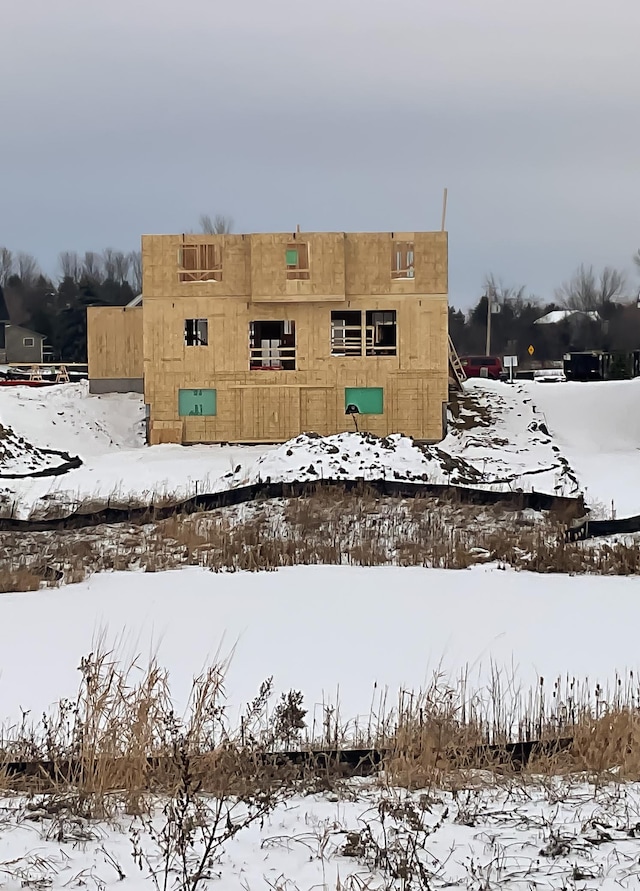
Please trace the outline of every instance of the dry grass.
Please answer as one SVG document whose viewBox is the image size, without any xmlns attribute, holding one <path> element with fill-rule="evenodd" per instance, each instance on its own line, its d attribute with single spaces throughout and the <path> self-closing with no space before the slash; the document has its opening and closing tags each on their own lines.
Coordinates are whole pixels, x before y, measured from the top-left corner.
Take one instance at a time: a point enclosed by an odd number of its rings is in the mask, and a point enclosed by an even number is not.
<svg viewBox="0 0 640 891">
<path fill-rule="evenodd" d="M 123 807 L 131 814 L 148 814 L 154 793 L 177 794 L 187 769 L 193 789 L 221 796 L 242 798 L 280 794 L 284 789 L 323 788 L 336 783 L 343 773 L 308 761 L 303 771 L 277 753 L 287 750 L 311 752 L 369 747 L 384 753 L 382 767 L 386 783 L 409 788 L 460 788 L 500 776 L 585 776 L 597 782 L 640 779 L 640 690 L 633 675 L 615 679 L 610 689 L 558 679 L 548 691 L 543 678 L 534 690 L 520 690 L 515 680 L 495 672 L 486 686 L 474 688 L 465 674 L 452 683 L 439 672 L 424 691 L 401 692 L 397 703 L 389 707 L 383 698 L 365 725 L 341 720 L 339 704 L 326 707 L 321 727 L 307 718 L 302 695 L 293 691 L 274 704 L 271 680 L 265 682 L 234 727 L 229 723 L 224 684 L 227 661 L 220 661 L 194 680 L 185 710 L 178 710 L 172 698 L 168 674 L 153 661 L 143 668 L 137 660 L 124 665 L 113 654 L 101 648 L 80 662 L 80 685 L 75 699 L 61 701 L 51 714 L 29 723 L 4 728 L 0 737 L 0 788 L 14 792 L 55 794 L 57 806 L 90 817 L 106 817 Z M 523 765 L 514 754 L 513 744 L 536 740 L 548 744 Z M 571 745 L 553 749 L 560 740 L 571 740 Z"/>
<path fill-rule="evenodd" d="M 383 498 L 372 492 L 346 494 L 324 489 L 310 497 L 263 502 L 211 512 L 174 515 L 168 519 L 134 526 L 123 524 L 57 532 L 0 533 L 0 572 L 5 590 L 31 590 L 39 579 L 47 583 L 80 581 L 93 572 L 138 569 L 153 572 L 194 564 L 214 571 L 271 570 L 286 566 L 318 564 L 371 566 L 378 565 L 420 566 L 457 569 L 488 562 L 540 572 L 616 574 L 640 574 L 640 548 L 639 544 L 565 542 L 566 517 L 517 510 L 505 505 L 477 507 L 433 497 L 409 499 Z"/>
</svg>

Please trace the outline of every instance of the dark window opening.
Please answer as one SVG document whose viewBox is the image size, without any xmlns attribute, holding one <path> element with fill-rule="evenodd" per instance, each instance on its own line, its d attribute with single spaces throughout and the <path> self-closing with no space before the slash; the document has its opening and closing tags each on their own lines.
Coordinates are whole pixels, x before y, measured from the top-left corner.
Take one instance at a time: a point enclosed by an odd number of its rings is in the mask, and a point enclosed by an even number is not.
<svg viewBox="0 0 640 891">
<path fill-rule="evenodd" d="M 186 319 L 184 326 L 184 342 L 186 346 L 204 346 L 208 345 L 208 319 Z"/>
<path fill-rule="evenodd" d="M 331 356 L 362 356 L 362 315 L 360 311 L 331 311 Z"/>
<path fill-rule="evenodd" d="M 393 356 L 397 354 L 397 334 L 396 311 L 366 311 L 366 356 Z"/>
<path fill-rule="evenodd" d="M 250 370 L 295 370 L 296 362 L 295 321 L 268 321 L 254 321 L 250 323 Z"/>
<path fill-rule="evenodd" d="M 414 242 L 394 242 L 392 246 L 391 267 L 391 275 L 392 279 L 413 279 L 415 275 L 414 260 Z"/>
<path fill-rule="evenodd" d="M 291 243 L 287 246 L 286 253 L 286 267 L 288 280 L 307 280 L 310 278 L 309 265 L 309 252 L 308 245 L 304 243 Z"/>
<path fill-rule="evenodd" d="M 180 251 L 179 264 L 180 268 L 179 275 L 179 281 L 184 282 L 209 281 L 222 281 L 222 267 L 221 252 L 219 244 L 201 244 L 183 245 Z"/>
</svg>

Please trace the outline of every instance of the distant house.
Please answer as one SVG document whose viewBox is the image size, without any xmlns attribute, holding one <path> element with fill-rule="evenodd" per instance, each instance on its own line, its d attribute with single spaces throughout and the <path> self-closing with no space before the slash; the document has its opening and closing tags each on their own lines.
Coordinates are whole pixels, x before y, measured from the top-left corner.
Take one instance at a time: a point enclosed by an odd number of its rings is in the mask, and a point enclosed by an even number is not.
<svg viewBox="0 0 640 891">
<path fill-rule="evenodd" d="M 564 309 L 566 310 L 554 310 L 537 319 L 533 324 L 540 325 L 545 325 L 556 324 L 560 322 L 569 320 L 573 325 L 587 319 L 597 322 L 601 320 L 598 312 L 594 311 L 589 312 L 585 311 Z"/>
<path fill-rule="evenodd" d="M 0 364 L 22 363 L 27 364 L 43 363 L 43 345 L 46 338 L 41 334 L 25 327 L 12 324 L 10 318 L 3 292 L 0 287 Z"/>
<path fill-rule="evenodd" d="M 41 334 L 25 327 L 5 323 L 4 330 L 4 364 L 35 364 L 43 362 L 43 345 L 46 338 Z"/>
</svg>

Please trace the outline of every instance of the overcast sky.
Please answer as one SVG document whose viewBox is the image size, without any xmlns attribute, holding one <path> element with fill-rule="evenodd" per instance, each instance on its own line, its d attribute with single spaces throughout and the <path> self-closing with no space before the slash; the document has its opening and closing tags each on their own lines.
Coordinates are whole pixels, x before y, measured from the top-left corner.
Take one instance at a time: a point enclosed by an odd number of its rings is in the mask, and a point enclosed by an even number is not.
<svg viewBox="0 0 640 891">
<path fill-rule="evenodd" d="M 630 256 L 640 245 L 640 0 L 321 0 L 0 0 L 0 186 L 0 244 L 34 253 L 51 274 L 61 249 L 137 248 L 141 232 L 179 232 L 196 227 L 201 212 L 232 214 L 236 231 L 303 230 L 412 230 L 440 228 L 442 189 L 449 188 L 450 302 L 466 307 L 480 296 L 483 277 L 489 272 L 547 298 L 580 262 L 623 267 L 636 287 Z"/>
</svg>

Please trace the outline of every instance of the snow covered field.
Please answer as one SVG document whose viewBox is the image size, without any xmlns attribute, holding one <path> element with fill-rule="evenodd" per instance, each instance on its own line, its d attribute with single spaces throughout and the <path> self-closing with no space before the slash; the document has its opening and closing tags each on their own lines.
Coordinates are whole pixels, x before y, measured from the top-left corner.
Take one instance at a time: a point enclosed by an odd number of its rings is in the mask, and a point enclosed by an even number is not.
<svg viewBox="0 0 640 891">
<path fill-rule="evenodd" d="M 291 689 L 302 691 L 311 736 L 322 730 L 325 706 L 337 705 L 346 736 L 363 730 L 371 714 L 388 714 L 396 707 L 398 691 L 426 689 L 436 673 L 490 702 L 499 677 L 501 706 L 516 715 L 543 677 L 549 695 L 557 678 L 573 678 L 588 697 L 600 685 L 637 684 L 640 601 L 634 577 L 539 575 L 486 565 L 459 571 L 393 567 L 303 566 L 266 573 L 215 573 L 194 567 L 167 572 L 102 573 L 78 585 L 0 596 L 0 722 L 17 723 L 26 709 L 35 720 L 78 689 L 78 661 L 104 639 L 125 666 L 138 654 L 143 667 L 153 654 L 168 671 L 177 707 L 184 708 L 195 674 L 230 655 L 225 685 L 231 723 L 271 675 L 276 696 Z M 401 435 L 382 440 L 348 433 L 325 440 L 308 436 L 277 447 L 143 447 L 143 407 L 139 396 L 89 397 L 85 385 L 0 391 L 0 423 L 5 431 L 1 467 L 33 470 L 53 461 L 42 448 L 79 454 L 84 466 L 59 477 L 2 481 L 5 496 L 23 517 L 51 502 L 70 505 L 89 498 L 147 499 L 164 494 L 184 495 L 267 479 L 394 478 L 573 494 L 585 488 L 588 500 L 614 504 L 618 515 L 640 513 L 638 382 L 596 385 L 519 384 L 513 387 L 483 381 L 470 384 L 443 444 L 422 450 Z M 389 874 L 411 850 L 424 888 L 635 888 L 640 878 L 640 784 L 591 786 L 583 779 L 502 785 L 487 776 L 453 793 L 437 789 L 412 794 L 353 781 L 342 792 L 288 797 L 266 819 L 238 832 L 213 863 L 207 888 L 285 891 L 364 891 L 407 886 Z M 48 813 L 45 804 L 30 811 L 19 798 L 0 800 L 0 885 L 40 890 L 95 887 L 99 891 L 155 887 L 148 868 L 160 868 L 160 854 L 140 819 L 121 816 L 108 824 Z M 132 855 L 132 825 L 149 857 L 141 872 Z M 20 438 L 34 447 L 22 455 Z"/>
<path fill-rule="evenodd" d="M 462 888 L 483 891 L 498 889 L 613 889 L 638 887 L 640 785 L 594 787 L 558 782 L 543 786 L 514 784 L 501 787 L 407 794 L 400 790 L 380 790 L 369 784 L 352 784 L 337 793 L 292 796 L 279 804 L 271 814 L 250 824 L 224 845 L 198 888 L 252 891 L 354 891 L 390 889 Z M 109 824 L 89 821 L 63 813 L 47 814 L 46 806 L 25 808 L 25 803 L 16 798 L 0 800 L 0 871 L 6 888 L 64 889 L 75 888 L 132 891 L 164 886 L 163 853 L 140 818 L 123 816 Z M 132 836 L 145 855 L 141 865 L 134 860 Z M 169 873 L 167 888 L 172 888 L 179 878 L 177 869 Z M 202 847 L 196 845 L 190 865 L 192 870 Z M 165 824 L 160 814 L 153 821 L 157 831 Z M 150 871 L 157 871 L 157 887 L 150 876 Z"/>
<path fill-rule="evenodd" d="M 226 682 L 229 708 L 238 710 L 254 697 L 262 681 L 273 675 L 276 691 L 302 690 L 311 717 L 321 725 L 323 703 L 339 703 L 344 722 L 369 713 L 388 689 L 386 709 L 395 708 L 397 689 L 423 689 L 440 668 L 453 680 L 465 671 L 470 689 L 485 689 L 496 666 L 525 692 L 543 675 L 551 686 L 554 678 L 568 674 L 595 682 L 613 681 L 615 672 L 639 668 L 637 637 L 640 614 L 637 579 L 621 577 L 542 575 L 480 567 L 464 571 L 385 567 L 366 568 L 303 566 L 266 573 L 213 573 L 196 567 L 167 572 L 98 574 L 82 584 L 31 593 L 5 594 L 0 597 L 0 718 L 17 718 L 22 707 L 38 715 L 60 698 L 76 693 L 79 659 L 93 650 L 102 631 L 110 643 L 116 642 L 123 662 L 140 653 L 144 662 L 157 649 L 159 663 L 169 670 L 177 703 L 184 705 L 193 677 L 220 655 L 234 653 Z"/>
</svg>

